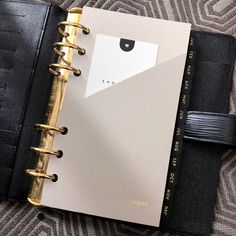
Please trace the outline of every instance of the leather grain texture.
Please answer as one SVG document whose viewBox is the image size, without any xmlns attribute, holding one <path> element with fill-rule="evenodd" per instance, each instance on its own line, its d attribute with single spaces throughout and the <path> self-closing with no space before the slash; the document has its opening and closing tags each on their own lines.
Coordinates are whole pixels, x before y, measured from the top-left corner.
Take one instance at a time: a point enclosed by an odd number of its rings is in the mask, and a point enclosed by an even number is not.
<svg viewBox="0 0 236 236">
<path fill-rule="evenodd" d="M 15 159 L 21 131 L 29 96 L 29 94 L 34 75 L 34 68 L 37 62 L 39 49 L 41 44 L 42 36 L 44 32 L 45 24 L 45 20 L 48 14 L 49 6 L 43 5 L 36 5 L 16 4 L 12 2 L 6 4 L 3 0 L 0 4 L 0 33 L 1 37 L 0 52 L 0 77 L 2 85 L 1 94 L 1 133 L 4 134 L 2 138 L 0 148 L 4 155 L 1 155 L 1 165 L 0 178 L 1 184 L 0 193 L 1 199 L 7 199 L 8 192 L 15 166 Z M 32 8 L 40 12 L 37 14 L 36 21 L 31 21 L 32 13 Z M 6 143 L 10 138 L 11 142 Z M 28 47 L 30 43 L 32 46 Z"/>
<path fill-rule="evenodd" d="M 235 135 L 236 127 L 236 116 L 227 114 L 216 113 L 204 112 L 195 112 L 188 112 L 187 119 L 185 125 L 185 131 L 184 138 L 187 139 L 196 141 L 227 145 L 232 148 L 236 148 L 236 133 Z"/>
<path fill-rule="evenodd" d="M 0 82 L 1 86 L 0 93 L 1 98 L 0 103 L 1 110 L 0 117 L 0 151 L 1 155 L 0 176 L 0 198 L 3 200 L 26 200 L 31 180 L 31 177 L 26 175 L 24 171 L 27 168 L 33 168 L 36 160 L 35 154 L 29 148 L 34 145 L 38 146 L 40 134 L 34 127 L 35 123 L 43 123 L 46 112 L 52 81 L 52 77 L 48 71 L 48 64 L 57 60 L 51 50 L 51 45 L 59 39 L 56 29 L 57 22 L 65 18 L 65 13 L 58 8 L 54 8 L 49 5 L 38 3 L 29 4 L 24 2 L 8 1 L 0 1 Z"/>
<path fill-rule="evenodd" d="M 169 219 L 161 221 L 161 227 L 191 234 L 202 235 L 210 235 L 218 180 L 218 174 L 220 170 L 221 158 L 227 149 L 224 145 L 218 145 L 190 140 L 185 139 L 183 145 L 181 156 L 180 167 L 178 172 L 176 190 L 175 188 L 174 197 L 171 215 Z M 225 114 L 229 111 L 229 99 L 232 83 L 232 74 L 235 61 L 235 38 L 225 35 L 200 32 L 192 32 L 195 39 L 196 57 L 195 69 L 190 97 L 189 111 L 213 112 Z M 225 65 L 230 68 L 225 69 Z"/>
<path fill-rule="evenodd" d="M 25 174 L 23 175 L 25 169 L 34 167 L 36 159 L 35 153 L 28 148 L 34 146 L 39 146 L 39 141 L 41 133 L 35 129 L 35 124 L 40 123 L 45 123 L 45 116 L 47 109 L 49 96 L 50 94 L 53 77 L 48 70 L 48 65 L 56 61 L 57 57 L 51 50 L 53 42 L 61 41 L 61 38 L 57 32 L 56 28 L 58 21 L 63 21 L 66 17 L 66 13 L 58 8 L 47 6 L 48 11 L 45 19 L 44 17 L 45 27 L 42 32 L 41 45 L 37 49 L 39 54 L 34 68 L 33 69 L 33 79 L 27 105 L 24 116 L 24 121 L 22 125 L 22 129 L 18 145 L 13 172 L 7 198 L 10 200 L 25 200 L 30 186 L 31 178 Z"/>
<path fill-rule="evenodd" d="M 166 233 L 160 233 L 154 229 L 150 229 L 135 225 L 105 220 L 98 218 L 50 209 L 36 209 L 27 204 L 2 202 L 0 206 L 0 214 L 1 218 L 0 223 L 0 235 L 136 235 L 170 235 Z M 154 17 L 189 22 L 193 23 L 193 28 L 197 30 L 201 30 L 226 33 L 236 36 L 236 2 L 232 0 L 200 0 L 194 1 L 188 0 L 184 1 L 174 0 L 162 0 L 158 1 L 140 0 L 136 1 L 124 0 L 120 1 L 106 0 L 91 1 L 83 0 L 54 0 L 53 2 L 65 8 L 78 5 L 82 6 L 84 4 L 91 6 L 134 14 L 144 15 Z M 217 204 L 215 208 L 215 214 L 213 228 L 213 235 L 236 235 L 236 225 L 235 210 L 236 206 L 235 197 L 236 192 L 235 190 L 236 180 L 235 175 L 236 153 L 233 151 L 229 151 L 223 155 L 218 191 Z M 230 112 L 236 114 L 236 86 L 234 81 L 230 102 Z M 36 216 L 39 211 L 43 211 L 46 218 L 42 221 L 38 220 Z"/>
</svg>

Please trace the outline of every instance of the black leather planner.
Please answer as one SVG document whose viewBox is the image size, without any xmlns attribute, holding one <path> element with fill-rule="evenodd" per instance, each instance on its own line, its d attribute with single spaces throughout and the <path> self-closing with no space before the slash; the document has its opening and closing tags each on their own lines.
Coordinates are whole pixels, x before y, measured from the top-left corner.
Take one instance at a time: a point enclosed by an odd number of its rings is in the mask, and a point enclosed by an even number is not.
<svg viewBox="0 0 236 236">
<path fill-rule="evenodd" d="M 52 82 L 52 76 L 48 71 L 48 65 L 52 62 L 56 62 L 56 56 L 52 52 L 52 46 L 54 42 L 60 40 L 56 29 L 57 23 L 65 18 L 66 14 L 61 9 L 48 5 L 37 3 L 27 3 L 20 1 L 1 1 L 0 4 L 0 87 L 0 110 L 0 151 L 1 155 L 0 162 L 0 198 L 3 200 L 26 200 L 30 183 L 30 177 L 25 174 L 25 168 L 33 168 L 36 161 L 34 153 L 30 151 L 29 147 L 39 142 L 40 134 L 34 127 L 35 123 L 44 121 Z"/>
<path fill-rule="evenodd" d="M 225 145 L 215 138 L 215 143 L 207 140 L 211 136 L 210 132 L 206 135 L 206 140 L 197 139 L 196 131 L 193 135 L 190 131 L 194 129 L 192 120 L 188 120 L 191 114 L 214 114 L 218 117 L 223 114 L 227 115 L 229 108 L 229 99 L 236 54 L 236 40 L 231 36 L 213 33 L 203 32 L 192 32 L 195 41 L 196 59 L 193 74 L 191 78 L 192 82 L 188 112 L 187 122 L 185 124 L 185 136 L 180 157 L 180 163 L 177 176 L 177 183 L 175 187 L 170 216 L 167 218 L 163 216 L 162 219 L 161 227 L 175 231 L 184 232 L 188 234 L 205 235 L 209 235 L 211 231 L 211 224 L 212 224 L 218 179 L 222 155 L 229 149 L 234 145 Z M 233 129 L 227 136 L 235 137 Z M 210 126 L 209 120 L 203 120 L 203 123 Z M 200 133 L 203 133 L 207 130 L 201 130 Z M 214 129 L 217 126 L 215 122 Z M 188 124 L 189 130 L 186 129 Z M 202 128 L 201 124 L 198 129 Z"/>
<path fill-rule="evenodd" d="M 183 235 L 210 235 L 211 232 L 218 179 L 222 156 L 229 149 L 236 146 L 235 141 L 235 117 L 227 115 L 229 108 L 229 101 L 236 55 L 236 40 L 232 36 L 214 33 L 192 31 L 189 49 L 190 56 L 186 62 L 185 79 L 182 86 L 185 114 L 183 121 L 180 125 L 182 131 L 178 145 L 177 165 L 172 169 L 171 164 L 174 160 L 170 160 L 169 176 L 175 171 L 175 182 L 172 187 L 168 177 L 166 190 L 167 192 L 169 184 L 172 189 L 172 200 L 164 199 L 160 230 L 177 233 Z M 67 13 L 59 8 L 52 5 L 39 3 L 31 3 L 15 0 L 5 0 L 0 2 L 0 199 L 12 201 L 26 201 L 32 178 L 24 173 L 26 169 L 33 169 L 37 161 L 35 152 L 29 149 L 33 146 L 38 146 L 40 141 L 40 133 L 35 128 L 35 124 L 44 123 L 52 85 L 53 76 L 48 70 L 48 65 L 57 61 L 57 57 L 52 51 L 53 43 L 62 40 L 56 29 L 58 22 L 65 21 Z M 175 140 L 174 138 L 172 158 L 175 158 Z M 185 98 L 184 91 L 187 85 L 188 93 Z M 182 111 L 180 99 L 179 112 Z M 166 214 L 165 203 L 168 209 L 168 214 Z M 180 126 L 176 123 L 176 130 Z"/>
</svg>

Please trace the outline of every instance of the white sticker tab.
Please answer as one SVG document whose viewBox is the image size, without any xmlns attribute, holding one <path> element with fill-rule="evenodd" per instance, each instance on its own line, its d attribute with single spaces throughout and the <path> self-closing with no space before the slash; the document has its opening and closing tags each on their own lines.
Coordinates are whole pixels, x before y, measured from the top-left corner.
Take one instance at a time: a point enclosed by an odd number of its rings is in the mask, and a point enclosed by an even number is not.
<svg viewBox="0 0 236 236">
<path fill-rule="evenodd" d="M 86 97 L 90 96 L 96 93 L 115 85 L 120 82 L 138 74 L 155 66 L 156 64 L 158 49 L 158 45 L 154 44 L 116 37 L 98 34 L 96 38 L 95 46 L 89 75 L 87 85 L 85 96 Z"/>
</svg>

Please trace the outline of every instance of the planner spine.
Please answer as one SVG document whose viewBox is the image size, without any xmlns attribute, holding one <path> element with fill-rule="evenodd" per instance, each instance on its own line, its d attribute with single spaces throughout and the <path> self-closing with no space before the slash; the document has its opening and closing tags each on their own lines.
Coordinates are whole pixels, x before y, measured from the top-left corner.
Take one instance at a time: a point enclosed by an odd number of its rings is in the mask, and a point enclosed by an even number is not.
<svg viewBox="0 0 236 236">
<path fill-rule="evenodd" d="M 67 20 L 58 23 L 57 28 L 58 32 L 63 38 L 61 42 L 58 42 L 53 45 L 53 50 L 58 56 L 58 62 L 49 65 L 49 70 L 54 76 L 46 117 L 46 124 L 35 124 L 36 129 L 41 132 L 40 147 L 31 147 L 32 151 L 36 152 L 37 158 L 37 163 L 34 169 L 27 169 L 26 173 L 32 177 L 32 182 L 30 191 L 28 197 L 29 202 L 35 205 L 40 205 L 43 190 L 44 180 L 47 179 L 56 182 L 58 178 L 56 173 L 48 174 L 47 171 L 48 164 L 50 156 L 55 156 L 59 158 L 63 156 L 63 150 L 52 150 L 54 136 L 56 132 L 58 132 L 65 136 L 69 130 L 65 127 L 57 127 L 57 119 L 62 106 L 67 83 L 70 72 L 73 72 L 75 76 L 79 76 L 81 73 L 80 69 L 76 68 L 71 65 L 73 56 L 75 50 L 81 55 L 87 53 L 85 49 L 76 45 L 76 41 L 80 29 L 84 34 L 88 34 L 91 30 L 80 23 L 82 12 L 82 8 L 74 8 L 68 12 Z"/>
</svg>

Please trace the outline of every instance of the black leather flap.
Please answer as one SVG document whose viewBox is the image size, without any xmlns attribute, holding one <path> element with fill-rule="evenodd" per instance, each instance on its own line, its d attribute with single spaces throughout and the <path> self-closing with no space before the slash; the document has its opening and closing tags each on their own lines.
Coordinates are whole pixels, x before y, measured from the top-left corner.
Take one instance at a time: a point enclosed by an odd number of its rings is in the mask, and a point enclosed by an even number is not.
<svg viewBox="0 0 236 236">
<path fill-rule="evenodd" d="M 232 115 L 217 113 L 201 112 L 197 112 L 191 111 L 193 112 L 188 112 L 185 128 L 184 138 L 199 141 L 229 145 L 230 146 L 236 148 L 236 116 Z"/>
</svg>

